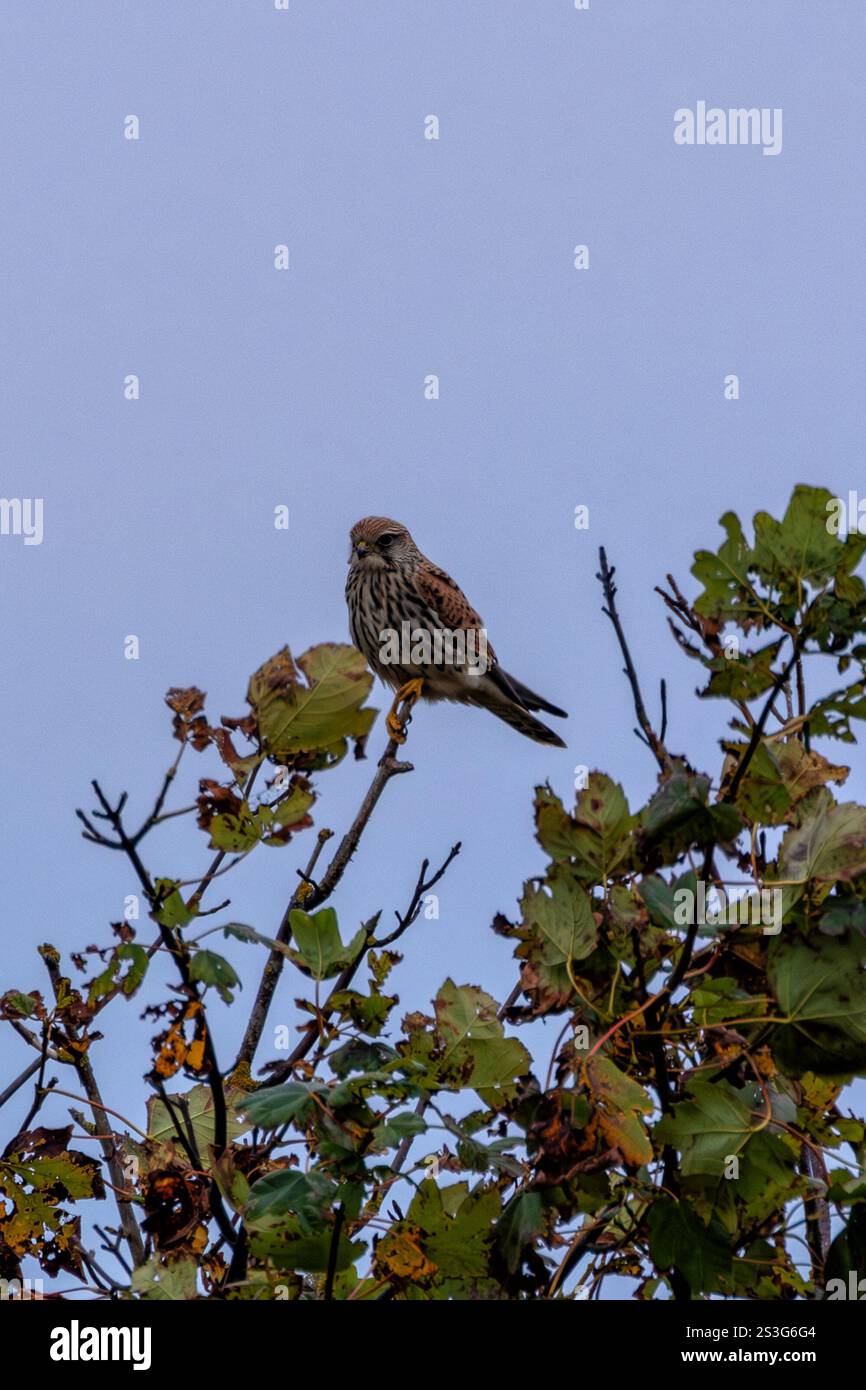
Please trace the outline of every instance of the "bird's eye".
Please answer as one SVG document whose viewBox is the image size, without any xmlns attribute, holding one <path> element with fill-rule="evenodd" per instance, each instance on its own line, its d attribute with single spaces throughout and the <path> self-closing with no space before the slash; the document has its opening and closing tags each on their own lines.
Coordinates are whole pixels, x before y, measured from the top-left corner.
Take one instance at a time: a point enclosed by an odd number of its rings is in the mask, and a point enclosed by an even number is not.
<svg viewBox="0 0 866 1390">
<path fill-rule="evenodd" d="M 379 537 L 379 544 L 387 548 L 390 544 L 396 540 L 396 535 L 392 533 L 387 533 Z"/>
</svg>

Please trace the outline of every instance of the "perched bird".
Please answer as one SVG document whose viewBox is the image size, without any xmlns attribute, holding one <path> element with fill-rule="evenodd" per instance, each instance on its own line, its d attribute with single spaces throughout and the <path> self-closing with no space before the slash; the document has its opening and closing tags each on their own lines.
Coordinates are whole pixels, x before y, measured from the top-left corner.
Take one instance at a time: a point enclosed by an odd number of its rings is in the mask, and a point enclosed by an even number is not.
<svg viewBox="0 0 866 1390">
<path fill-rule="evenodd" d="M 487 640 L 482 620 L 452 578 L 420 552 L 408 530 L 395 520 L 375 516 L 362 519 L 352 528 L 346 595 L 352 639 L 375 673 L 397 693 L 387 719 L 388 731 L 397 742 L 405 742 L 405 724 L 418 698 L 453 701 L 484 707 L 524 735 L 539 742 L 564 747 L 563 739 L 533 715 L 534 710 L 565 718 L 567 714 L 504 672 Z"/>
</svg>

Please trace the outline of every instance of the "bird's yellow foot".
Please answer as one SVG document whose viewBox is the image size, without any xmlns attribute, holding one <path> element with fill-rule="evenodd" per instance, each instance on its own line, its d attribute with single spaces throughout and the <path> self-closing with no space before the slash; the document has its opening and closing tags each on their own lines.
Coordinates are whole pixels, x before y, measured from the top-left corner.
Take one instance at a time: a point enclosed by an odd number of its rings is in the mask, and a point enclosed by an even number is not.
<svg viewBox="0 0 866 1390">
<path fill-rule="evenodd" d="M 386 726 L 392 740 L 401 745 L 406 742 L 406 726 L 411 720 L 411 710 L 423 692 L 423 678 L 418 677 L 409 681 L 399 688 L 386 718 Z"/>
</svg>

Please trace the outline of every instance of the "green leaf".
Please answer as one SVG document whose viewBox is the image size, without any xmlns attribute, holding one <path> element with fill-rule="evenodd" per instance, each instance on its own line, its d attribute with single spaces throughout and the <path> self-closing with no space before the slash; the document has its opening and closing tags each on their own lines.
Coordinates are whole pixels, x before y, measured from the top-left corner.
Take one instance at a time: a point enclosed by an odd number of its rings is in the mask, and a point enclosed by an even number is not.
<svg viewBox="0 0 866 1390">
<path fill-rule="evenodd" d="M 686 1280 L 693 1294 L 715 1292 L 719 1279 L 731 1273 L 733 1264 L 730 1243 L 720 1223 L 713 1219 L 707 1227 L 684 1202 L 664 1196 L 654 1201 L 647 1217 L 650 1234 L 650 1249 L 653 1260 L 660 1270 L 676 1269 Z"/>
<path fill-rule="evenodd" d="M 375 717 L 376 710 L 361 707 L 371 688 L 373 679 L 362 656 L 353 646 L 323 643 L 309 650 L 295 663 L 287 646 L 251 677 L 247 698 L 255 713 L 261 738 L 269 756 L 285 760 L 295 753 L 329 749 L 345 738 L 358 738 L 368 733 Z M 306 678 L 306 685 L 300 679 L 298 667 Z"/>
<path fill-rule="evenodd" d="M 828 791 L 816 792 L 814 801 L 803 803 L 809 810 L 800 823 L 788 830 L 781 843 L 778 858 L 780 880 L 797 880 L 794 886 L 783 887 L 785 917 L 811 884 L 826 885 L 814 895 L 820 898 L 830 891 L 830 885 L 840 880 L 849 881 L 866 871 L 866 808 L 853 803 L 836 804 Z"/>
<path fill-rule="evenodd" d="M 813 932 L 807 939 L 801 935 L 774 937 L 769 946 L 767 973 L 770 987 L 778 1003 L 778 1011 L 788 1022 L 775 1028 L 770 1042 L 777 1062 L 793 1076 L 809 1071 L 821 1076 L 846 1076 L 866 1070 L 866 977 L 862 968 L 866 957 L 866 938 L 856 928 L 836 937 Z"/>
<path fill-rule="evenodd" d="M 816 702 L 811 708 L 808 715 L 808 724 L 812 737 L 832 737 L 847 743 L 856 742 L 856 737 L 851 727 L 851 719 L 866 720 L 866 682 L 858 680 L 847 687 L 836 691 Z"/>
<path fill-rule="evenodd" d="M 400 1052 L 406 1062 L 418 1064 L 417 1071 L 410 1073 L 417 1084 L 429 1090 L 470 1088 L 476 1090 L 485 1104 L 495 1107 L 516 1094 L 516 1079 L 528 1073 L 532 1061 L 523 1045 L 515 1039 L 505 1037 L 503 1025 L 497 1017 L 498 1006 L 491 996 L 472 985 L 457 987 L 451 979 L 446 979 L 435 1000 L 435 1027 L 431 1030 L 415 1028 Z"/>
<path fill-rule="evenodd" d="M 849 768 L 833 765 L 818 752 L 808 751 L 796 738 L 784 743 L 759 743 L 738 789 L 736 805 L 752 822 L 765 826 L 782 824 L 790 818 L 791 809 L 805 798 L 809 792 L 830 782 L 843 783 L 847 777 Z M 728 755 L 723 776 L 723 788 L 728 785 L 748 745 L 725 743 Z"/>
<path fill-rule="evenodd" d="M 199 825 L 209 833 L 211 847 L 230 853 L 247 853 L 259 843 L 280 847 L 290 841 L 292 833 L 312 825 L 312 818 L 307 814 L 316 799 L 308 781 L 296 775 L 285 797 L 273 806 L 263 803 L 253 811 L 247 800 L 237 797 L 231 790 L 214 783 L 202 782 L 202 795 L 198 798 Z"/>
<path fill-rule="evenodd" d="M 656 875 L 651 875 L 643 878 L 637 885 L 637 890 L 648 910 L 651 920 L 659 927 L 667 931 L 674 932 L 681 929 L 676 916 L 676 893 L 684 888 L 694 893 L 697 886 L 697 877 L 691 870 L 686 874 L 669 882 Z"/>
<path fill-rule="evenodd" d="M 765 1010 L 764 1002 L 759 998 L 754 1000 L 739 986 L 734 978 L 725 976 L 708 976 L 692 990 L 691 998 L 695 1009 L 694 1020 L 699 1027 L 711 1027 L 723 1023 L 729 1019 L 740 1019 L 751 1014 L 762 1016 Z"/>
<path fill-rule="evenodd" d="M 238 805 L 237 810 L 223 811 L 214 815 L 203 823 L 210 836 L 210 847 L 231 854 L 246 853 L 259 842 L 262 832 L 262 826 L 251 810 L 248 802 L 244 800 Z"/>
<path fill-rule="evenodd" d="M 866 1266 L 866 1206 L 858 1206 L 852 1211 L 845 1226 L 836 1236 L 829 1249 L 825 1265 L 825 1282 L 829 1283 L 830 1279 L 841 1279 L 848 1285 L 850 1274 L 854 1273 L 858 1286 Z"/>
<path fill-rule="evenodd" d="M 720 518 L 720 524 L 726 533 L 726 539 L 716 553 L 702 550 L 696 552 L 691 572 L 705 587 L 694 606 L 699 614 L 723 622 L 731 621 L 742 627 L 762 621 L 762 610 L 753 592 L 749 577 L 752 552 L 746 540 L 738 517 L 732 512 L 727 512 Z"/>
<path fill-rule="evenodd" d="M 267 1130 L 276 1129 L 289 1122 L 304 1122 L 314 1109 L 314 1097 L 326 1095 L 328 1088 L 321 1083 L 290 1082 L 278 1087 L 263 1088 L 238 1100 L 235 1108 L 245 1115 L 250 1125 Z"/>
<path fill-rule="evenodd" d="M 852 533 L 845 542 L 828 527 L 834 496 L 826 489 L 797 485 L 781 522 L 761 511 L 754 517 L 755 547 L 749 546 L 738 518 L 729 511 L 720 520 L 727 537 L 717 553 L 703 550 L 696 552 L 692 573 L 705 587 L 695 604 L 697 612 L 721 625 L 732 623 L 746 631 L 753 627 L 760 629 L 779 621 L 789 625 L 804 602 L 807 589 L 819 589 L 835 578 L 842 606 L 850 606 L 852 597 L 843 580 L 852 573 L 866 549 L 866 537 Z M 824 602 L 813 616 L 816 621 L 816 634 L 821 641 L 821 626 L 836 621 Z"/>
<path fill-rule="evenodd" d="M 528 1073 L 532 1060 L 523 1045 L 515 1039 L 505 1037 L 503 1025 L 498 1018 L 498 1005 L 490 995 L 474 986 L 457 986 L 448 978 L 441 988 L 434 1003 L 438 1036 L 441 1041 L 443 1063 L 468 1067 L 464 1085 L 477 1091 L 486 1104 L 494 1104 L 515 1093 L 515 1079 Z"/>
<path fill-rule="evenodd" d="M 245 1214 L 245 1221 L 248 1226 L 262 1225 L 291 1213 L 295 1217 L 302 1232 L 307 1236 L 326 1224 L 328 1212 L 333 1205 L 337 1189 L 334 1183 L 315 1170 L 305 1173 L 292 1169 L 269 1173 L 256 1181 L 251 1188 Z"/>
<path fill-rule="evenodd" d="M 99 1000 L 119 992 L 126 997 L 131 997 L 139 987 L 143 980 L 149 964 L 148 952 L 142 947 L 127 941 L 114 950 L 106 968 L 91 984 L 88 994 L 88 1002 L 91 1006 Z M 118 972 L 122 962 L 129 962 L 129 967 L 125 974 L 119 976 Z"/>
<path fill-rule="evenodd" d="M 428 1258 L 435 1264 L 438 1279 L 464 1281 L 484 1278 L 488 1274 L 489 1252 L 492 1227 L 501 1212 L 501 1199 L 496 1188 L 477 1187 L 472 1193 L 465 1182 L 454 1184 L 445 1189 L 439 1189 L 431 1179 L 421 1183 L 407 1213 L 407 1221 L 416 1224 L 423 1233 L 423 1246 Z"/>
<path fill-rule="evenodd" d="M 678 1149 L 682 1156 L 681 1170 L 684 1176 L 707 1174 L 716 1177 L 724 1176 L 728 1160 L 741 1154 L 754 1133 L 758 1133 L 763 1121 L 762 1109 L 755 1086 L 737 1090 L 728 1082 L 693 1079 L 688 1084 L 689 1100 L 675 1103 L 670 1112 L 655 1125 L 654 1138 Z"/>
<path fill-rule="evenodd" d="M 397 1053 L 391 1046 L 376 1042 L 366 1042 L 360 1039 L 351 1039 L 329 1055 L 329 1066 L 335 1076 L 345 1080 L 351 1073 L 375 1071 L 396 1059 Z"/>
<path fill-rule="evenodd" d="M 330 1226 L 308 1236 L 304 1236 L 299 1219 L 287 1216 L 274 1228 L 257 1229 L 250 1232 L 250 1251 L 254 1258 L 270 1260 L 280 1270 L 300 1270 L 310 1273 L 323 1273 L 328 1269 L 333 1241 Z M 342 1234 L 336 1248 L 336 1268 L 338 1272 L 346 1270 L 367 1252 L 363 1242 L 351 1242 Z"/>
<path fill-rule="evenodd" d="M 521 925 L 505 929 L 505 934 L 515 937 L 521 942 L 515 952 L 516 957 L 531 964 L 537 974 L 542 990 L 549 992 L 555 1006 L 561 1007 L 573 997 L 573 988 L 569 975 L 569 966 L 590 956 L 598 944 L 598 929 L 590 900 L 585 889 L 562 867 L 554 870 L 542 886 L 526 885 L 521 903 Z"/>
<path fill-rule="evenodd" d="M 697 692 L 700 698 L 718 697 L 747 702 L 768 691 L 777 679 L 772 667 L 785 638 L 780 638 L 753 653 L 743 653 L 736 657 L 720 656 L 704 662 L 712 673 L 706 688 Z"/>
<path fill-rule="evenodd" d="M 581 882 L 587 885 L 607 882 L 610 878 L 627 874 L 633 868 L 631 830 L 634 822 L 621 786 L 600 772 L 591 772 L 587 787 L 578 794 L 574 815 L 570 817 L 549 787 L 536 787 L 535 812 L 538 841 L 554 861 L 568 861 L 573 872 Z"/>
<path fill-rule="evenodd" d="M 214 1105 L 211 1087 L 200 1083 L 187 1092 L 170 1094 L 169 1098 L 178 1117 L 183 1121 L 185 1113 L 188 1118 L 200 1155 L 204 1161 L 215 1139 Z M 177 1132 L 170 1114 L 162 1100 L 156 1097 L 150 1097 L 147 1102 L 147 1128 L 148 1138 L 158 1143 L 175 1140 Z M 227 1090 L 227 1137 L 230 1142 L 249 1130 L 249 1125 L 239 1119 L 232 1108 L 232 1101 L 250 1099 L 235 1090 Z"/>
<path fill-rule="evenodd" d="M 5 993 L 2 997 L 3 1010 L 9 1010 L 14 1015 L 29 1017 L 41 1008 L 41 1000 L 38 993 L 25 993 L 13 989 Z"/>
<path fill-rule="evenodd" d="M 247 924 L 235 922 L 223 925 L 223 932 L 225 937 L 230 937 L 244 942 L 265 945 L 268 949 L 277 951 L 286 956 L 290 955 L 290 948 L 276 939 L 263 934 Z"/>
<path fill-rule="evenodd" d="M 783 596 L 797 601 L 802 583 L 818 589 L 840 571 L 852 572 L 866 549 L 866 538 L 854 533 L 845 541 L 827 527 L 834 495 L 826 489 L 799 485 L 794 490 L 782 521 L 778 522 L 764 511 L 754 516 L 755 541 L 754 560 L 756 571 L 768 587 L 780 590 Z"/>
<path fill-rule="evenodd" d="M 743 828 L 737 810 L 727 805 L 708 805 L 710 783 L 708 777 L 683 771 L 676 771 L 665 780 L 639 817 L 638 837 L 643 859 L 651 868 L 660 863 L 673 863 L 693 845 L 703 847 L 712 841 L 722 844 L 732 843 Z"/>
<path fill-rule="evenodd" d="M 179 891 L 177 881 L 159 877 L 154 884 L 156 898 L 152 915 L 157 922 L 168 927 L 184 927 L 193 919 L 197 912 L 197 908 L 189 909 Z"/>
<path fill-rule="evenodd" d="M 198 1298 L 197 1267 L 194 1260 L 185 1258 L 174 1259 L 169 1263 L 161 1263 L 155 1258 L 131 1272 L 131 1288 L 142 1300 L 181 1301 L 192 1300 Z"/>
<path fill-rule="evenodd" d="M 398 1145 L 404 1138 L 413 1137 L 427 1131 L 427 1125 L 421 1116 L 408 1112 L 401 1112 L 390 1117 L 374 1128 L 371 1147 L 378 1152 Z"/>
<path fill-rule="evenodd" d="M 345 947 L 340 935 L 335 911 L 331 908 L 325 908 L 312 915 L 297 908 L 290 913 L 290 923 L 297 950 L 289 950 L 289 956 L 315 979 L 321 981 L 336 975 L 355 961 L 363 949 L 367 938 L 364 927 L 359 930 Z"/>
<path fill-rule="evenodd" d="M 190 979 L 215 987 L 225 1003 L 229 1004 L 233 1001 L 232 988 L 242 987 L 239 978 L 231 964 L 218 954 L 211 951 L 199 948 L 192 955 L 190 963 Z"/>
<path fill-rule="evenodd" d="M 546 1223 L 545 1211 L 541 1195 L 537 1192 L 525 1191 L 518 1194 L 507 1204 L 494 1228 L 494 1240 L 511 1274 L 516 1274 L 521 1265 L 524 1251 L 533 1245 L 537 1238 L 544 1232 Z"/>
<path fill-rule="evenodd" d="M 315 795 L 307 782 L 303 779 L 295 778 L 289 795 L 273 809 L 262 805 L 256 813 L 256 819 L 262 830 L 262 844 L 272 847 L 278 847 L 286 844 L 291 840 L 292 833 L 312 825 L 312 818 L 307 814 L 315 799 Z"/>
</svg>

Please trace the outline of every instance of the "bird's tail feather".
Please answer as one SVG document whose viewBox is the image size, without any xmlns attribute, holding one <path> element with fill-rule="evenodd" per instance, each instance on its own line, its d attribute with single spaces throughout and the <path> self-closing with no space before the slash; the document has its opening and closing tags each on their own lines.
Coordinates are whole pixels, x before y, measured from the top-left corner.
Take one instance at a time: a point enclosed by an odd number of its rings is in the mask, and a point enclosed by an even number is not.
<svg viewBox="0 0 866 1390">
<path fill-rule="evenodd" d="M 528 710 L 516 702 L 504 701 L 485 701 L 485 708 L 525 736 L 541 743 L 558 747 L 567 747 L 558 734 L 532 715 Z"/>
<path fill-rule="evenodd" d="M 497 663 L 488 673 L 492 682 L 502 694 L 528 710 L 544 712 L 558 717 L 567 718 L 567 712 L 552 704 L 531 690 L 521 682 L 503 670 Z"/>
</svg>

